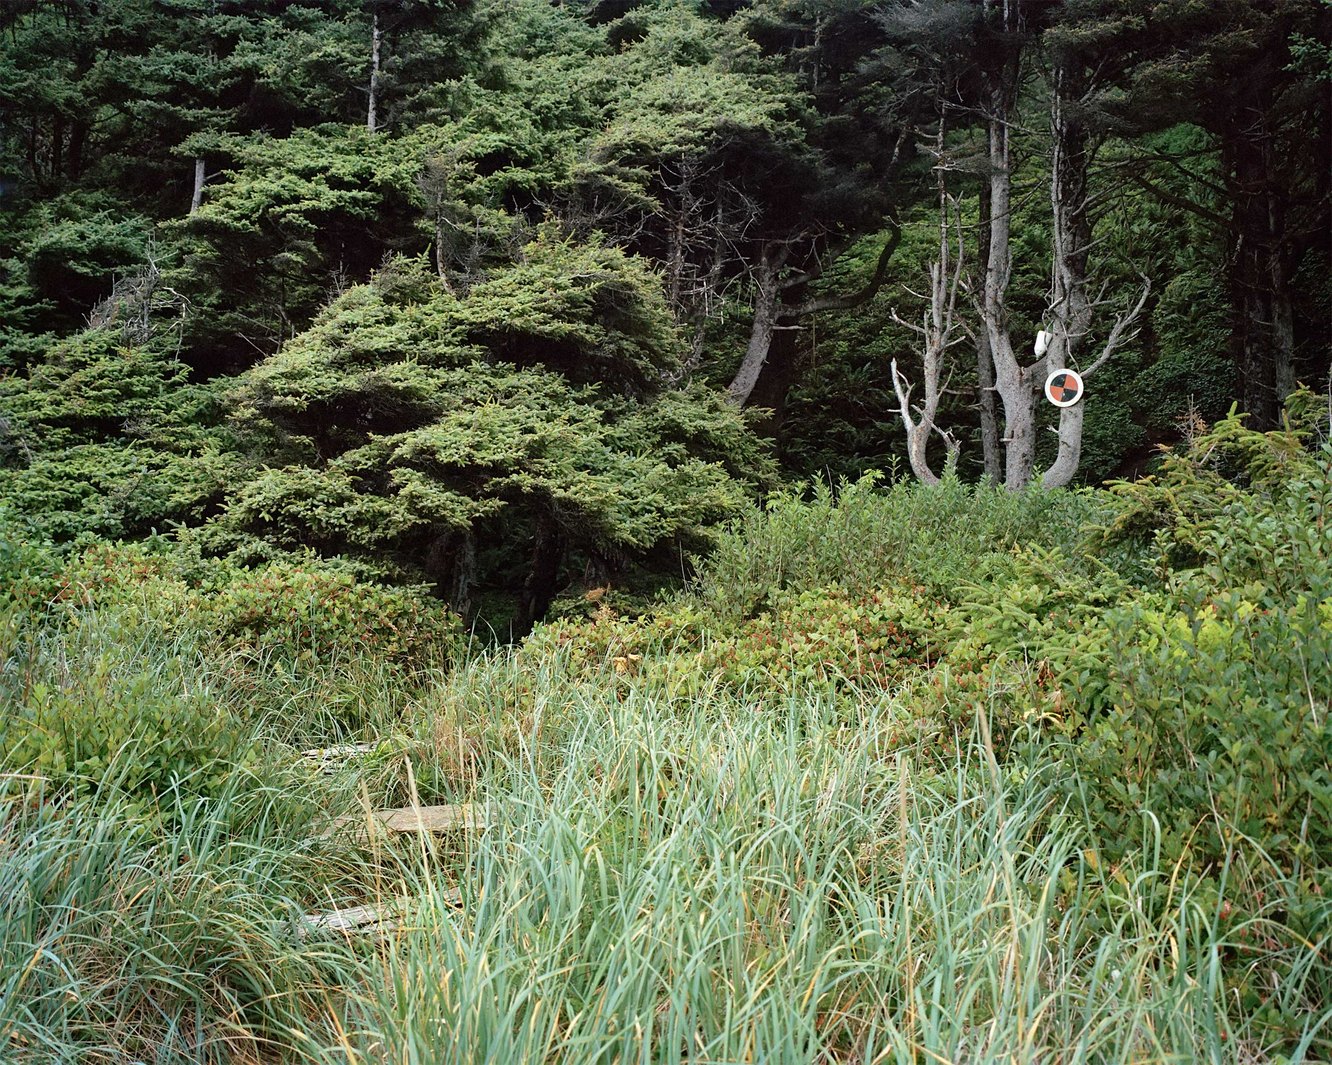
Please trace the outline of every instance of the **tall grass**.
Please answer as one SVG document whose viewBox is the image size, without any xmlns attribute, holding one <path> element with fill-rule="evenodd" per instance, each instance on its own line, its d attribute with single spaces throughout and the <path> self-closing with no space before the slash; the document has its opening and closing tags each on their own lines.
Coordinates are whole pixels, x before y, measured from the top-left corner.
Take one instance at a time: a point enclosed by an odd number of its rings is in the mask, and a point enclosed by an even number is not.
<svg viewBox="0 0 1332 1065">
<path fill-rule="evenodd" d="M 445 698 L 432 711 L 483 738 L 456 789 L 490 806 L 496 823 L 466 845 L 414 843 L 392 855 L 311 837 L 310 801 L 345 803 L 349 780 L 311 781 L 307 797 L 236 778 L 222 799 L 192 802 L 178 794 L 174 816 L 158 823 L 104 795 L 61 806 L 19 803 L 12 790 L 0 853 L 0 891 L 9 902 L 0 924 L 0 1061 L 610 1062 L 614 1061 L 1119 1062 L 1314 1060 L 1332 1050 L 1320 990 L 1327 982 L 1326 943 L 1271 942 L 1262 921 L 1228 927 L 1218 899 L 1144 849 L 1141 862 L 1116 869 L 1097 860 L 1098 841 L 1066 798 L 1058 749 L 1033 747 L 1001 767 L 979 733 L 948 757 L 897 741 L 910 698 L 812 688 L 760 706 L 716 687 L 681 699 L 630 683 L 538 677 L 524 716 L 505 718 L 505 691 L 524 682 L 512 658 L 498 655 L 472 666 L 472 681 L 491 692 L 463 714 Z M 380 944 L 300 936 L 297 914 L 367 899 L 408 899 L 407 924 Z M 1256 971 L 1285 974 L 1270 996 L 1292 1030 L 1236 1005 L 1228 987 L 1239 957 Z"/>
<path fill-rule="evenodd" d="M 1197 893 L 1185 876 L 1146 857 L 1139 868 L 1105 869 L 1096 862 L 1096 842 L 1062 801 L 1055 758 L 1030 760 L 999 770 L 978 736 L 950 763 L 883 744 L 892 708 L 867 701 L 848 707 L 814 691 L 760 715 L 705 698 L 668 717 L 651 697 L 589 694 L 564 740 L 499 758 L 484 786 L 504 814 L 461 876 L 462 910 L 440 888 L 452 879 L 422 886 L 415 925 L 383 957 L 350 1052 L 353 1060 L 402 1062 L 551 1061 L 1229 1061 L 1242 1051 L 1259 1061 L 1277 1040 L 1228 1006 L 1220 961 L 1240 944 L 1221 929 L 1215 900 Z M 1309 1013 L 1300 1035 L 1318 1047 L 1320 1018 L 1292 986 L 1285 993 Z M 1302 972 L 1323 965 L 1323 945 L 1309 945 L 1295 961 Z"/>
<path fill-rule="evenodd" d="M 174 815 L 162 822 L 144 818 L 141 806 L 119 799 L 83 799 L 61 807 L 32 801 L 31 788 L 7 793 L 0 853 L 0 897 L 6 901 L 0 924 L 0 1061 L 80 1063 L 258 1061 L 295 1046 L 295 1034 L 328 1027 L 335 987 L 344 985 L 353 959 L 344 944 L 301 942 L 294 917 L 324 877 L 319 853 L 299 837 L 299 808 L 285 791 L 247 790 L 239 774 L 228 793 L 215 800 L 195 801 L 176 794 Z"/>
<path fill-rule="evenodd" d="M 1002 762 L 989 739 L 995 688 L 967 691 L 975 734 L 920 728 L 930 667 L 864 686 L 702 675 L 686 686 L 645 660 L 675 654 L 669 634 L 635 645 L 645 668 L 620 672 L 569 642 L 531 640 L 525 648 L 477 653 L 446 677 L 409 684 L 355 648 L 293 666 L 260 656 L 237 663 L 186 637 L 155 638 L 150 601 L 18 620 L 0 630 L 0 688 L 16 710 L 5 722 L 119 719 L 164 742 L 224 706 L 247 762 L 181 769 L 165 760 L 152 778 L 125 772 L 147 747 L 107 742 L 105 764 L 87 763 L 75 788 L 41 766 L 0 778 L 0 1062 L 296 1063 L 649 1062 L 1043 1063 L 1308 1062 L 1332 1058 L 1330 931 L 1300 939 L 1283 906 L 1305 890 L 1274 866 L 1244 894 L 1269 900 L 1236 920 L 1227 901 L 1229 868 L 1205 878 L 1167 859 L 1153 810 L 1142 811 L 1140 846 L 1101 838 L 1060 740 L 1011 738 Z M 1095 502 L 1077 493 L 1008 494 L 947 484 L 936 493 L 874 490 L 869 480 L 804 500 L 783 497 L 728 532 L 697 589 L 720 632 L 785 588 L 870 587 L 894 581 L 936 589 L 1002 569 L 1012 544 L 1069 545 Z M 330 815 L 414 799 L 484 804 L 492 823 L 476 835 L 390 842 L 322 834 Z M 389 905 L 404 921 L 378 938 L 312 932 L 302 915 L 365 902 Z M 327 739 L 374 737 L 382 747 L 329 777 L 302 766 L 298 748 Z"/>
</svg>

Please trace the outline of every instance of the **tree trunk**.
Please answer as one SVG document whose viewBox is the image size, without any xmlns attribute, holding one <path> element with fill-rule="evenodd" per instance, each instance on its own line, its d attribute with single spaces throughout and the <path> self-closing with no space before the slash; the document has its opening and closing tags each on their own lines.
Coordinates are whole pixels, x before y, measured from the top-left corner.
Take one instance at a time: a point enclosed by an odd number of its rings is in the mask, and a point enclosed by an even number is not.
<svg viewBox="0 0 1332 1065">
<path fill-rule="evenodd" d="M 751 404 L 769 406 L 779 415 L 793 380 L 801 351 L 799 341 L 800 323 L 804 318 L 822 311 L 848 310 L 863 305 L 876 295 L 886 278 L 888 266 L 900 241 L 901 231 L 895 220 L 887 219 L 889 236 L 882 249 L 873 275 L 868 284 L 855 293 L 805 299 L 811 281 L 818 277 L 832 255 L 811 269 L 783 279 L 781 275 L 791 251 L 790 245 L 782 245 L 775 252 L 771 245 L 765 247 L 756 271 L 757 282 L 753 325 L 745 357 L 729 388 L 730 397 L 740 405 Z"/>
<path fill-rule="evenodd" d="M 964 244 L 959 234 L 955 251 L 953 245 L 954 233 L 960 234 L 961 223 L 954 200 L 947 193 L 945 156 L 947 105 L 941 92 L 937 102 L 938 118 L 934 152 L 938 214 L 938 255 L 929 267 L 930 285 L 929 303 L 922 315 L 921 325 L 914 325 L 893 312 L 894 320 L 918 333 L 922 337 L 923 353 L 922 364 L 923 400 L 914 415 L 910 403 L 911 387 L 893 359 L 890 368 L 900 417 L 906 431 L 908 458 L 914 476 L 929 487 L 939 484 L 940 479 L 930 467 L 927 452 L 930 435 L 935 429 L 940 400 L 943 362 L 955 339 L 957 301 L 965 266 Z M 955 463 L 959 444 L 947 431 L 939 430 L 947 448 L 947 469 Z"/>
<path fill-rule="evenodd" d="M 999 485 L 1003 477 L 1003 464 L 996 399 L 994 361 L 989 344 L 988 330 L 982 328 L 976 332 L 977 387 L 984 475 L 992 484 Z M 988 263 L 989 198 L 986 188 L 979 197 L 980 221 L 978 229 L 978 262 Z"/>
<path fill-rule="evenodd" d="M 1089 172 L 1092 155 L 1089 132 L 1085 124 L 1065 107 L 1069 98 L 1087 88 L 1072 70 L 1058 65 L 1054 72 L 1051 105 L 1052 308 L 1049 323 L 1050 342 L 1033 384 L 1042 385 L 1050 370 L 1078 366 L 1078 354 L 1091 325 L 1093 310 L 1087 292 L 1088 260 L 1093 228 L 1087 210 Z M 1084 398 L 1074 405 L 1060 409 L 1058 455 L 1044 475 L 1041 483 L 1046 487 L 1062 487 L 1072 483 L 1080 464 Z"/>
<path fill-rule="evenodd" d="M 995 378 L 993 358 L 989 346 L 988 333 L 981 329 L 976 338 L 977 372 L 979 399 L 978 398 L 984 477 L 994 484 L 1001 483 L 1003 476 L 1003 464 L 995 396 Z"/>
<path fill-rule="evenodd" d="M 34 182 L 40 183 L 41 179 L 38 157 L 39 132 L 38 119 L 34 117 L 30 120 L 27 139 L 27 150 L 29 174 Z"/>
<path fill-rule="evenodd" d="M 1151 290 L 1146 278 L 1139 299 L 1116 318 L 1097 357 L 1084 367 L 1079 357 L 1092 324 L 1095 308 L 1089 293 L 1089 258 L 1093 240 L 1093 223 L 1088 208 L 1090 175 L 1097 145 L 1084 121 L 1066 106 L 1072 100 L 1085 99 L 1091 87 L 1083 71 L 1060 65 L 1055 68 L 1051 107 L 1052 305 L 1049 314 L 1049 342 L 1043 359 L 1029 369 L 1034 374 L 1032 384 L 1039 388 L 1050 371 L 1066 367 L 1080 369 L 1085 385 L 1128 337 L 1127 330 L 1138 320 Z M 1060 408 L 1057 458 L 1043 476 L 1042 485 L 1047 488 L 1068 486 L 1076 477 L 1080 462 L 1086 396 L 1071 406 Z"/>
<path fill-rule="evenodd" d="M 206 177 L 205 160 L 201 157 L 197 157 L 194 161 L 194 180 L 192 197 L 189 214 L 193 214 L 200 209 Z"/>
<path fill-rule="evenodd" d="M 1030 480 L 1034 463 L 1035 439 L 1035 393 L 1030 374 L 1022 369 L 1014 352 L 1007 318 L 1006 297 L 1011 274 L 1011 153 L 1008 118 L 1013 90 L 1008 78 L 1016 76 L 1006 73 L 991 95 L 988 129 L 989 170 L 988 207 L 989 214 L 988 247 L 981 312 L 995 371 L 995 386 L 1003 406 L 1005 459 L 1004 485 L 1011 491 L 1022 490 Z"/>
<path fill-rule="evenodd" d="M 560 567 L 564 556 L 565 544 L 557 524 L 551 515 L 543 514 L 538 519 L 534 535 L 533 550 L 529 572 L 525 581 L 513 632 L 514 638 L 521 638 L 529 634 L 536 623 L 543 617 L 555 595 Z"/>
<path fill-rule="evenodd" d="M 1294 386 L 1294 336 L 1290 269 L 1284 207 L 1274 179 L 1271 139 L 1265 112 L 1258 107 L 1242 110 L 1238 125 L 1223 142 L 1223 161 L 1232 207 L 1229 264 L 1231 303 L 1231 349 L 1236 375 L 1236 395 L 1240 397 L 1242 409 L 1250 415 L 1250 426 L 1266 430 L 1277 426 L 1282 403 Z"/>
<path fill-rule="evenodd" d="M 450 604 L 454 612 L 461 616 L 469 615 L 471 608 L 471 590 L 475 582 L 477 569 L 476 540 L 470 527 L 458 534 L 453 569 L 450 593 Z"/>
<path fill-rule="evenodd" d="M 927 456 L 927 446 L 932 426 L 922 423 L 907 427 L 907 444 L 908 460 L 913 474 L 922 484 L 933 487 L 939 484 L 940 480 L 930 467 Z"/>
<path fill-rule="evenodd" d="M 779 435 L 789 392 L 797 377 L 802 361 L 808 354 L 809 331 L 799 325 L 799 318 L 793 314 L 808 292 L 808 284 L 801 284 L 783 289 L 780 295 L 777 319 L 767 355 L 747 404 L 771 411 L 761 430 L 772 436 Z"/>
<path fill-rule="evenodd" d="M 471 610 L 471 590 L 476 580 L 477 564 L 475 536 L 470 528 L 446 532 L 434 538 L 424 552 L 423 567 L 426 575 L 433 583 L 435 594 L 447 601 L 451 609 L 460 616 L 466 616 Z"/>
<path fill-rule="evenodd" d="M 753 324 L 745 355 L 728 389 L 729 397 L 741 407 L 748 403 L 768 357 L 777 329 L 780 306 L 780 293 L 778 277 L 779 265 L 769 251 L 765 247 L 758 265 Z"/>
<path fill-rule="evenodd" d="M 71 131 L 67 166 L 70 179 L 76 181 L 81 177 L 83 168 L 83 159 L 89 127 L 87 120 L 79 119 L 74 122 Z"/>
<path fill-rule="evenodd" d="M 1058 453 L 1055 461 L 1042 477 L 1042 486 L 1047 488 L 1064 487 L 1071 483 L 1077 474 L 1080 462 L 1085 406 L 1084 400 L 1080 399 L 1077 403 L 1069 407 L 1061 408 L 1058 429 Z"/>
<path fill-rule="evenodd" d="M 377 130 L 377 111 L 381 64 L 381 29 L 377 11 L 373 16 L 372 29 L 371 72 L 368 93 L 367 128 L 372 133 Z"/>
<path fill-rule="evenodd" d="M 50 167 L 50 175 L 53 183 L 59 181 L 63 176 L 63 154 L 65 134 L 65 120 L 62 114 L 56 113 L 53 122 Z"/>
</svg>

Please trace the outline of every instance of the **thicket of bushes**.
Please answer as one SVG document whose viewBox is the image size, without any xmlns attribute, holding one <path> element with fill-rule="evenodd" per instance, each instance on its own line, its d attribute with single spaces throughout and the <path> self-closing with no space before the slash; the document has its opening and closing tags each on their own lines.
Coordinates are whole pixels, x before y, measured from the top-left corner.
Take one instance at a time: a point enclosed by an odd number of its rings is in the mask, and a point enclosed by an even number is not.
<svg viewBox="0 0 1332 1065">
<path fill-rule="evenodd" d="M 1227 418 L 1166 458 L 1157 477 L 1103 491 L 1010 494 L 947 481 L 936 491 L 864 481 L 776 497 L 731 525 L 690 592 L 646 609 L 608 589 L 516 647 L 464 652 L 457 619 L 418 593 L 359 582 L 327 562 L 244 568 L 162 541 L 55 555 L 9 524 L 0 540 L 3 788 L 0 883 L 23 904 L 0 928 L 5 977 L 0 1036 L 17 1058 L 187 1061 L 262 1047 L 289 1060 L 375 1060 L 387 1042 L 425 1060 L 442 1044 L 555 1061 L 617 1052 L 635 1023 L 668 1061 L 756 1048 L 800 1061 L 828 1052 L 888 1057 L 1063 1054 L 1069 1061 L 1327 1057 L 1332 913 L 1332 606 L 1332 449 L 1322 402 L 1300 396 L 1285 430 L 1260 435 Z M 497 827 L 474 842 L 395 852 L 319 835 L 329 814 L 409 799 L 490 802 Z M 301 944 L 295 912 L 406 894 L 413 917 L 387 954 L 330 942 Z M 302 768 L 299 747 L 335 738 L 378 740 L 378 749 L 329 779 Z M 119 928 L 114 944 L 93 948 L 91 926 Z"/>
<path fill-rule="evenodd" d="M 152 800 L 175 794 L 214 796 L 226 788 L 238 769 L 256 769 L 263 760 L 255 730 L 272 721 L 312 742 L 358 730 L 378 714 L 392 713 L 423 680 L 455 659 L 462 647 L 461 626 L 441 603 L 417 591 L 366 584 L 312 559 L 306 565 L 270 564 L 252 571 L 164 545 L 97 545 L 67 559 L 17 540 L 13 529 L 0 536 L 0 695 L 8 709 L 0 722 L 0 750 L 5 771 L 38 777 L 54 798 L 106 787 L 132 798 Z"/>
<path fill-rule="evenodd" d="M 1012 495 L 948 482 L 936 493 L 900 486 L 881 495 L 868 481 L 817 491 L 810 502 L 788 494 L 734 527 L 705 568 L 697 594 L 645 616 L 619 619 L 605 603 L 591 620 L 550 625 L 520 653 L 539 656 L 552 646 L 566 648 L 576 668 L 608 670 L 624 682 L 677 694 L 724 686 L 759 701 L 813 684 L 908 693 L 913 735 L 949 746 L 982 715 L 999 747 L 1065 737 L 1078 768 L 1079 799 L 1105 836 L 1108 859 L 1119 862 L 1147 844 L 1202 875 L 1230 880 L 1237 901 L 1261 899 L 1264 875 L 1275 872 L 1301 886 L 1286 915 L 1308 936 L 1332 889 L 1332 567 L 1332 459 L 1325 411 L 1308 395 L 1297 400 L 1285 431 L 1257 434 L 1232 415 L 1166 458 L 1159 476 L 1102 492 Z M 1242 855 L 1243 872 L 1227 869 Z"/>
</svg>

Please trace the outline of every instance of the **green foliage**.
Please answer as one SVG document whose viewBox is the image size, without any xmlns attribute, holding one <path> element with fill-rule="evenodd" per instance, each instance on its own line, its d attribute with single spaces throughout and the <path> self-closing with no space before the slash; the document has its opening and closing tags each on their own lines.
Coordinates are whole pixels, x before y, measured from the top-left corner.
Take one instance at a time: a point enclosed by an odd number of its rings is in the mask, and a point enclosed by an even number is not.
<svg viewBox="0 0 1332 1065">
<path fill-rule="evenodd" d="M 1104 618 L 1106 632 L 1087 635 L 1070 665 L 1090 722 L 1080 755 L 1095 786 L 1096 811 L 1112 833 L 1132 831 L 1145 807 L 1158 815 L 1167 855 L 1187 857 L 1199 867 L 1216 869 L 1233 847 L 1245 852 L 1248 863 L 1270 863 L 1316 895 L 1332 887 L 1321 857 L 1332 845 L 1327 829 L 1332 808 L 1332 736 L 1326 720 L 1332 697 L 1332 615 L 1315 588 L 1283 603 L 1195 580 L 1184 582 L 1166 598 L 1144 598 L 1115 609 Z"/>
<path fill-rule="evenodd" d="M 1332 846 L 1325 829 L 1332 806 L 1332 737 L 1327 718 L 1332 699 L 1332 576 L 1326 563 L 1332 552 L 1326 516 L 1332 508 L 1332 456 L 1325 445 L 1306 446 L 1324 403 L 1306 393 L 1295 397 L 1287 430 L 1265 434 L 1246 429 L 1234 414 L 1166 458 L 1158 476 L 1116 486 L 1100 526 L 1082 549 L 1021 552 L 1000 568 L 963 584 L 941 632 L 947 669 L 937 685 L 939 709 L 962 721 L 984 711 L 1000 741 L 1017 735 L 1022 721 L 1040 720 L 1048 731 L 1072 736 L 1088 815 L 1105 831 L 1107 857 L 1125 861 L 1140 844 L 1145 817 L 1152 821 L 1155 845 L 1167 859 L 1216 879 L 1232 863 L 1238 867 L 1231 891 L 1236 905 L 1258 907 L 1267 878 L 1280 875 L 1292 888 L 1287 917 L 1303 935 L 1329 888 L 1323 856 Z M 1118 558 L 1122 574 L 1104 565 Z"/>
<path fill-rule="evenodd" d="M 428 1059 L 442 1045 L 484 1046 L 503 1059 L 653 1052 L 666 1061 L 753 1056 L 1030 1057 L 1032 1042 L 1072 1060 L 1224 1059 L 1229 1048 L 1278 1061 L 1326 1056 L 1328 772 L 1332 645 L 1326 511 L 1332 504 L 1323 400 L 1298 396 L 1288 433 L 1256 434 L 1230 419 L 1166 461 L 1158 478 L 1105 493 L 878 488 L 869 480 L 757 507 L 726 530 L 696 589 L 639 616 L 615 614 L 616 590 L 593 594 L 594 616 L 544 625 L 521 646 L 478 653 L 436 679 L 420 666 L 450 622 L 420 599 L 361 585 L 314 561 L 249 571 L 177 548 L 102 547 L 63 565 L 11 532 L 0 538 L 0 565 L 50 590 L 5 640 L 2 695 L 31 715 L 31 690 L 63 677 L 61 721 L 95 704 L 187 721 L 208 705 L 265 757 L 228 772 L 200 742 L 193 775 L 163 767 L 159 785 L 130 777 L 123 757 L 66 779 L 63 805 L 28 780 L 0 845 L 0 885 L 19 901 L 1 931 L 0 1031 L 19 1057 L 171 1054 L 183 1017 L 206 1020 L 217 1039 L 328 1064 L 390 1044 Z M 373 725 L 379 749 L 331 777 L 285 773 L 282 802 L 258 783 L 309 736 L 305 699 L 338 700 L 336 690 L 305 687 L 328 662 L 362 686 L 360 643 L 402 665 L 373 698 L 399 701 Z M 315 814 L 346 811 L 350 793 L 485 805 L 488 828 L 465 841 L 411 841 L 412 858 L 319 832 Z M 385 950 L 353 949 L 294 923 L 290 910 L 361 904 L 404 908 Z M 135 806 L 114 794 L 118 778 L 140 790 Z"/>
<path fill-rule="evenodd" d="M 765 701 L 808 689 L 890 691 L 931 664 L 941 651 L 934 638 L 947 606 L 907 590 L 874 590 L 854 594 L 836 585 L 784 595 L 772 608 L 738 625 L 724 625 L 710 612 L 688 604 L 656 609 L 637 618 L 619 618 L 607 607 L 585 622 L 561 622 L 543 627 L 525 647 L 524 655 L 537 659 L 556 652 L 562 654 L 569 667 L 586 675 L 613 678 L 672 697 L 721 690 Z"/>
<path fill-rule="evenodd" d="M 443 606 L 408 588 L 391 588 L 356 581 L 350 574 L 320 565 L 316 559 L 247 569 L 214 560 L 193 558 L 185 549 L 147 550 L 141 547 L 99 545 L 88 549 L 61 570 L 56 595 L 57 602 L 104 608 L 131 605 L 146 605 L 155 623 L 183 637 L 192 634 L 219 657 L 290 672 L 357 655 L 371 657 L 408 675 L 446 661 L 457 649 L 458 625 Z"/>
<path fill-rule="evenodd" d="M 211 686 L 194 684 L 198 671 L 194 661 L 201 649 L 190 639 L 164 645 L 160 634 L 128 624 L 114 612 L 83 611 L 70 614 L 61 630 L 8 632 L 0 654 L 7 664 L 0 676 L 7 712 L 0 728 L 0 752 L 5 772 L 41 778 L 56 796 L 82 795 L 105 788 L 149 803 L 180 788 L 193 795 L 216 796 L 237 769 L 257 764 L 259 752 L 246 726 Z"/>
<path fill-rule="evenodd" d="M 368 704 L 379 681 L 407 690 L 458 654 L 461 642 L 458 623 L 441 604 L 415 591 L 373 586 L 310 561 L 249 571 L 159 544 L 155 547 L 99 545 L 59 565 L 48 553 L 18 545 L 0 549 L 0 559 L 13 579 L 1 604 L 0 686 L 13 711 L 3 722 L 0 747 L 6 771 L 44 778 L 54 794 L 78 794 L 109 789 L 150 805 L 178 789 L 187 795 L 218 796 L 236 770 L 260 765 L 254 731 L 270 713 L 270 701 L 282 694 L 292 717 L 283 725 L 319 739 L 362 727 L 376 712 Z M 298 678 L 317 685 L 293 693 Z M 401 700 L 387 697 L 384 710 Z"/>
<path fill-rule="evenodd" d="M 400 262 L 342 298 L 306 333 L 247 375 L 235 396 L 238 424 L 266 464 L 236 489 L 215 535 L 221 544 L 254 555 L 303 547 L 355 557 L 378 571 L 419 574 L 462 602 L 477 574 L 468 544 L 495 543 L 501 557 L 479 560 L 482 581 L 518 562 L 524 537 L 533 537 L 538 550 L 591 552 L 603 559 L 648 551 L 733 513 L 748 487 L 767 475 L 766 458 L 739 414 L 703 389 L 664 390 L 661 381 L 678 367 L 677 343 L 660 295 L 641 263 L 603 246 L 565 243 L 548 235 L 527 247 L 523 261 L 472 287 L 464 298 L 447 292 L 422 267 Z"/>
<path fill-rule="evenodd" d="M 127 346 L 112 329 L 95 329 L 59 343 L 26 372 L 0 376 L 0 493 L 15 511 L 25 515 L 55 541 L 69 541 L 88 536 L 119 537 L 143 535 L 174 521 L 197 519 L 207 510 L 219 487 L 228 441 L 218 427 L 220 412 L 211 388 L 188 383 L 186 366 L 148 346 Z"/>
<path fill-rule="evenodd" d="M 147 254 L 151 227 L 148 219 L 126 211 L 112 197 L 104 195 L 69 194 L 44 201 L 25 212 L 12 212 L 8 218 L 0 213 L 0 372 L 33 364 L 57 337 L 79 331 L 94 306 L 111 294 L 114 281 L 138 268 Z"/>
<path fill-rule="evenodd" d="M 1165 461 L 1158 477 L 1117 487 L 1118 503 L 1100 538 L 1150 536 L 1163 584 L 1107 613 L 1103 628 L 1086 632 L 1069 669 L 1082 694 L 1089 730 L 1085 748 L 1106 818 L 1121 831 L 1143 805 L 1159 812 L 1172 853 L 1196 852 L 1199 862 L 1216 863 L 1240 841 L 1282 870 L 1327 891 L 1320 858 L 1332 845 L 1325 828 L 1332 805 L 1332 736 L 1327 717 L 1332 698 L 1332 575 L 1328 568 L 1332 540 L 1326 517 L 1332 510 L 1332 453 L 1303 447 L 1321 403 L 1306 394 L 1292 402 L 1293 428 L 1265 434 L 1248 430 L 1234 413 Z"/>
<path fill-rule="evenodd" d="M 171 283 L 192 298 L 186 337 L 194 363 L 232 371 L 253 361 L 254 347 L 269 352 L 311 318 L 330 292 L 353 278 L 362 278 L 392 250 L 422 246 L 416 212 L 418 159 L 391 141 L 359 128 L 324 125 L 279 138 L 260 136 L 227 138 L 216 148 L 230 163 L 210 189 L 200 209 L 174 225 L 181 252 L 179 265 L 169 272 Z M 237 336 L 250 339 L 246 356 L 232 347 Z"/>
<path fill-rule="evenodd" d="M 1078 493 L 1033 491 L 1013 494 L 994 487 L 968 487 L 951 478 L 934 491 L 921 491 L 906 482 L 878 490 L 879 474 L 836 486 L 816 482 L 809 498 L 792 489 L 772 496 L 762 510 L 747 510 L 721 540 L 703 572 L 699 594 L 721 617 L 739 619 L 753 614 L 783 589 L 815 588 L 836 583 L 854 591 L 892 585 L 923 586 L 929 594 L 956 599 L 964 585 L 1003 561 L 1003 550 L 1019 544 L 1062 545 L 1077 541 L 1079 527 L 1096 508 L 1093 496 Z"/>
</svg>

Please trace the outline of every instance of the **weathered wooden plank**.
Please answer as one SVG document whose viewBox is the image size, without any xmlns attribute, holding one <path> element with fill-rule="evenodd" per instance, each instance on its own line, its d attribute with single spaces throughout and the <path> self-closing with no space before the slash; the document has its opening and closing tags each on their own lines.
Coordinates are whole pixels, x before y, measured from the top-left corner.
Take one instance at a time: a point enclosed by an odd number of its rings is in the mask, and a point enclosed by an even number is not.
<svg viewBox="0 0 1332 1065">
<path fill-rule="evenodd" d="M 316 766 L 321 773 L 328 775 L 336 774 L 351 760 L 375 750 L 379 745 L 375 743 L 338 744 L 330 747 L 309 749 L 301 752 L 302 758 Z"/>
<path fill-rule="evenodd" d="M 300 934 L 303 939 L 315 933 L 330 932 L 351 935 L 381 936 L 411 927 L 408 920 L 410 908 L 423 900 L 399 897 L 373 905 L 354 906 L 302 916 L 300 924 Z M 447 905 L 457 907 L 463 903 L 460 889 L 452 888 L 437 897 Z"/>
<path fill-rule="evenodd" d="M 491 825 L 491 818 L 487 810 L 468 803 L 431 806 L 406 807 L 371 811 L 363 814 L 342 816 L 335 819 L 331 830 L 327 834 L 342 832 L 356 833 L 378 830 L 393 834 L 439 834 L 453 832 L 482 831 Z"/>
<path fill-rule="evenodd" d="M 435 833 L 462 830 L 479 830 L 488 827 L 488 820 L 484 810 L 476 810 L 472 804 L 451 804 L 435 806 L 411 807 L 376 811 L 370 815 L 383 827 L 392 832 Z"/>
<path fill-rule="evenodd" d="M 342 744 L 321 748 L 314 748 L 302 751 L 302 757 L 319 761 L 348 758 L 361 754 L 369 753 L 379 747 L 378 743 L 369 742 L 365 743 Z"/>
</svg>

